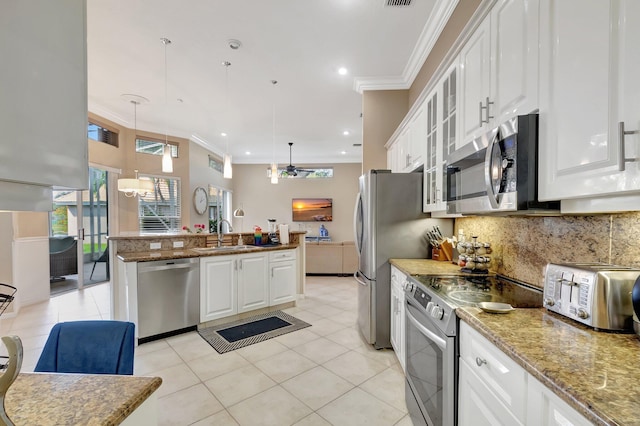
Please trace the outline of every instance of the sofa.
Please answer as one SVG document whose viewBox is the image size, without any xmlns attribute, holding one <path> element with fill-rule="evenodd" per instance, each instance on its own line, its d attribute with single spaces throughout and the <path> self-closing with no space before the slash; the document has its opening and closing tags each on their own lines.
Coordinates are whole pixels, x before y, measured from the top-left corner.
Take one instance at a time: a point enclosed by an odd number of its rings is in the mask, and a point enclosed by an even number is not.
<svg viewBox="0 0 640 426">
<path fill-rule="evenodd" d="M 74 236 L 63 236 L 59 237 L 50 237 L 49 240 L 50 266 L 50 275 L 52 279 L 57 279 L 63 276 L 77 274 L 78 272 L 77 241 Z"/>
<path fill-rule="evenodd" d="M 313 274 L 338 275 L 351 275 L 357 270 L 358 264 L 358 258 L 354 242 L 352 241 L 341 242 L 319 241 L 306 242 L 306 274 Z"/>
</svg>

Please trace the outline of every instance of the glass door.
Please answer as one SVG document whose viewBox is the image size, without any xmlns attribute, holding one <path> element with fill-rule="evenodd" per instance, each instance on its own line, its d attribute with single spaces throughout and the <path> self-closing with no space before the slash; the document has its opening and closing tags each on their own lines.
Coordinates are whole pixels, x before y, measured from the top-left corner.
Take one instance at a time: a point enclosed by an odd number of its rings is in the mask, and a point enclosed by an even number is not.
<svg viewBox="0 0 640 426">
<path fill-rule="evenodd" d="M 96 168 L 89 168 L 89 190 L 82 191 L 64 190 L 53 190 L 53 210 L 50 214 L 50 236 L 49 241 L 50 263 L 50 282 L 51 296 L 80 288 L 84 286 L 109 280 L 109 262 L 107 246 L 108 225 L 107 172 Z"/>
<path fill-rule="evenodd" d="M 80 235 L 82 235 L 82 253 L 80 257 L 82 273 L 83 276 L 80 281 L 83 286 L 102 282 L 109 281 L 109 255 L 107 238 L 108 234 L 108 172 L 94 167 L 89 167 L 89 189 L 81 192 L 81 199 L 79 214 L 82 218 Z"/>
</svg>

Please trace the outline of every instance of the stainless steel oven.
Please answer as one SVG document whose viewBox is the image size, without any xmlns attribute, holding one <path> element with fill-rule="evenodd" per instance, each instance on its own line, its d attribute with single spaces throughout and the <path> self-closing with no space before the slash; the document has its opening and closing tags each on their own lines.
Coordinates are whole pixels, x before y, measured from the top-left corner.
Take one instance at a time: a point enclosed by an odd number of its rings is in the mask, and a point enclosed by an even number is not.
<svg viewBox="0 0 640 426">
<path fill-rule="evenodd" d="M 447 426 L 457 425 L 458 371 L 458 326 L 455 309 L 460 306 L 477 306 L 477 302 L 497 302 L 508 303 L 515 307 L 542 307 L 542 290 L 496 275 L 456 276 L 419 275 L 411 277 L 405 284 L 406 306 L 406 392 L 405 396 L 408 410 L 414 425 Z"/>
<path fill-rule="evenodd" d="M 457 375 L 456 369 L 455 336 L 448 336 L 434 324 L 434 319 L 427 315 L 423 307 L 412 296 L 407 300 L 406 313 L 406 389 L 409 412 L 413 425 L 454 425 L 456 415 L 455 408 L 456 404 L 455 383 Z"/>
</svg>

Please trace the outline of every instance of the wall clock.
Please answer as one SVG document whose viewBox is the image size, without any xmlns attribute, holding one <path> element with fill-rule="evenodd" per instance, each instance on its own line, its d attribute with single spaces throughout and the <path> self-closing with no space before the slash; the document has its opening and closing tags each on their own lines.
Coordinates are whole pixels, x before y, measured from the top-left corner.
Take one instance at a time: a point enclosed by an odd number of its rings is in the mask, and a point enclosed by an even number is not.
<svg viewBox="0 0 640 426">
<path fill-rule="evenodd" d="M 200 215 L 204 214 L 207 208 L 208 204 L 208 195 L 206 190 L 202 187 L 197 187 L 194 191 L 193 199 L 194 205 L 196 212 Z"/>
</svg>

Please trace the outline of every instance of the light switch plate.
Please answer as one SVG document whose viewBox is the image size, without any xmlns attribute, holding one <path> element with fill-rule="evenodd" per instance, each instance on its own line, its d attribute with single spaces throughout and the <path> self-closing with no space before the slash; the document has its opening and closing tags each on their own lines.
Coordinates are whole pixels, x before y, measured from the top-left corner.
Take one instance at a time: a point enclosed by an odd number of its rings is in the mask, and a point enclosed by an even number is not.
<svg viewBox="0 0 640 426">
<path fill-rule="evenodd" d="M 173 242 L 173 247 L 176 248 L 180 248 L 184 247 L 184 242 L 182 241 L 177 241 Z"/>
<path fill-rule="evenodd" d="M 150 249 L 152 250 L 157 249 L 161 249 L 161 243 L 159 242 L 155 242 L 157 243 L 150 243 Z"/>
</svg>

